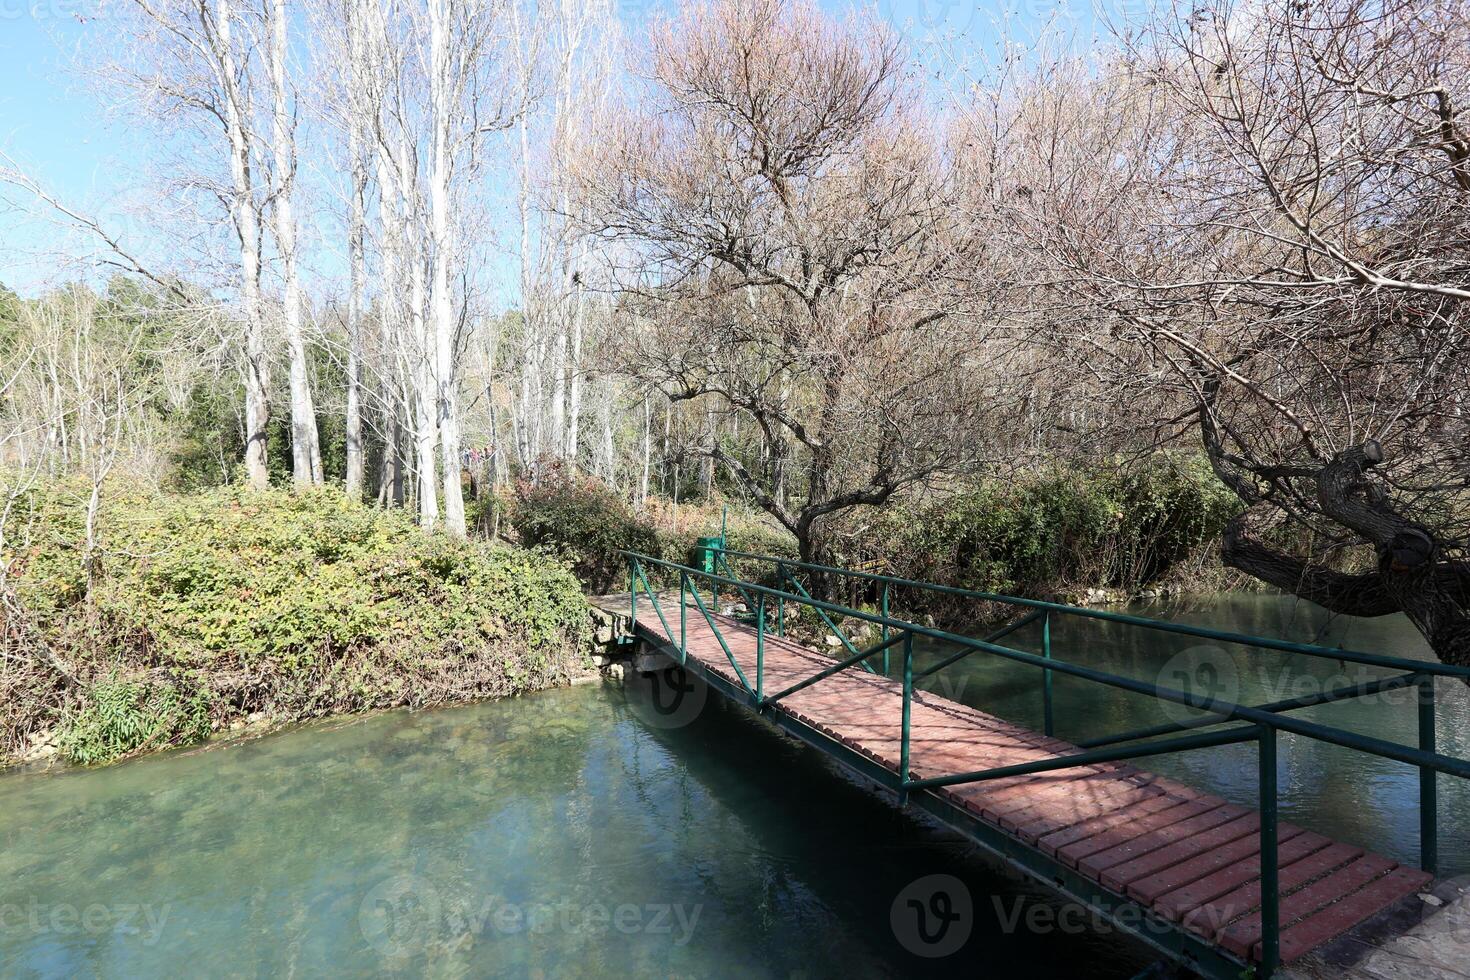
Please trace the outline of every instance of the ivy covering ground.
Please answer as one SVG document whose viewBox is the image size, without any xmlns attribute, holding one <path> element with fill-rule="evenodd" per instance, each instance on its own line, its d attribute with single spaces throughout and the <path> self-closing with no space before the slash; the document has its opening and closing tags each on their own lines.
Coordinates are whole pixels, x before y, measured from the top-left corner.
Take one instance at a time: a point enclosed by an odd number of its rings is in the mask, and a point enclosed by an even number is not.
<svg viewBox="0 0 1470 980">
<path fill-rule="evenodd" d="M 220 490 L 184 495 L 113 492 L 102 513 L 102 533 L 90 591 L 84 566 L 84 511 L 75 492 L 63 487 L 27 494 L 9 525 L 10 589 L 29 622 L 10 624 L 9 656 L 0 671 L 0 750 L 13 757 L 43 732 L 56 731 L 62 753 L 79 762 L 103 762 L 143 748 L 194 741 L 247 715 L 283 722 L 334 713 L 508 695 L 564 683 L 582 663 L 588 650 L 589 614 L 579 583 L 564 563 L 544 554 L 424 534 L 403 514 L 356 505 L 335 490 L 250 493 Z M 34 654 L 42 641 L 69 678 Z"/>
</svg>

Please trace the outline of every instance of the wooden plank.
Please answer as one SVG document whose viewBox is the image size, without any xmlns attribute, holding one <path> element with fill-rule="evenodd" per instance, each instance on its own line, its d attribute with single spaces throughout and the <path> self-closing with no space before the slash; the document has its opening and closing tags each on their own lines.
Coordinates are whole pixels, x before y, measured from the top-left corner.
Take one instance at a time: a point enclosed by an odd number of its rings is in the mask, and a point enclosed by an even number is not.
<svg viewBox="0 0 1470 980">
<path fill-rule="evenodd" d="M 1129 897 L 1153 905 L 1161 905 L 1161 898 L 1168 893 L 1184 892 L 1190 886 L 1215 877 L 1222 871 L 1231 871 L 1240 868 L 1248 872 L 1252 863 L 1260 865 L 1260 820 L 1256 820 L 1254 835 L 1246 835 L 1218 848 L 1213 848 L 1129 884 L 1126 891 Z M 1277 845 L 1286 843 L 1303 833 L 1301 827 L 1283 824 L 1277 830 Z M 1223 895 L 1230 889 L 1217 882 L 1213 886 L 1221 888 L 1215 895 Z M 1324 836 L 1322 842 L 1325 847 L 1328 840 Z M 1283 854 L 1277 846 L 1276 855 Z"/>
<path fill-rule="evenodd" d="M 1260 837 L 1260 815 L 1253 811 L 1248 811 L 1219 825 L 1137 856 L 1108 868 L 1101 878 L 1105 886 L 1120 893 L 1127 893 L 1128 887 L 1141 879 L 1161 873 L 1193 858 L 1217 852 L 1242 839 Z"/>
<path fill-rule="evenodd" d="M 1290 962 L 1335 937 L 1407 896 L 1420 890 L 1432 882 L 1432 876 L 1425 872 L 1401 865 L 1362 888 L 1294 923 L 1283 931 L 1280 938 L 1280 953 L 1282 962 Z M 1259 959 L 1261 949 L 1258 943 L 1253 954 Z"/>
<path fill-rule="evenodd" d="M 1394 868 L 1395 862 L 1379 855 L 1366 854 L 1296 891 L 1286 894 L 1284 884 L 1280 907 L 1280 923 L 1283 929 L 1291 923 L 1360 888 Z M 1220 944 L 1238 956 L 1245 956 L 1259 944 L 1262 932 L 1262 915 L 1258 909 L 1226 927 L 1216 938 Z"/>
<path fill-rule="evenodd" d="M 1206 903 L 1249 887 L 1261 878 L 1260 855 L 1253 853 L 1249 859 L 1221 868 L 1216 873 L 1159 896 L 1153 908 L 1165 917 L 1180 920 Z M 1277 868 L 1284 868 L 1329 846 L 1332 841 L 1317 833 L 1300 833 L 1280 842 L 1276 849 Z M 1253 904 L 1218 922 L 1210 931 L 1211 937 L 1228 920 L 1256 908 Z M 1246 895 L 1235 895 L 1236 902 Z"/>
</svg>

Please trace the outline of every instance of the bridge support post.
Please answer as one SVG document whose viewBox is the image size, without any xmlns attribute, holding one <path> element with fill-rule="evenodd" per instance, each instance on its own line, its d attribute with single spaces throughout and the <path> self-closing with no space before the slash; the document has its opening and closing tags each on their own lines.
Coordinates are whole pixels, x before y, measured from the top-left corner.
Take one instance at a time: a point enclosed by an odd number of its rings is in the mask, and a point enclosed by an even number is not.
<svg viewBox="0 0 1470 980">
<path fill-rule="evenodd" d="M 913 691 L 913 633 L 909 631 L 904 634 L 903 647 L 903 690 L 901 728 L 901 746 L 899 770 L 899 803 L 902 807 L 907 801 L 907 787 L 910 780 L 910 754 L 911 710 Z"/>
<path fill-rule="evenodd" d="M 890 596 L 890 583 L 885 582 L 882 590 L 881 603 L 881 613 L 884 620 L 882 628 L 882 639 L 884 643 L 882 658 L 882 668 L 883 676 L 888 677 L 890 673 L 890 647 L 886 644 L 890 637 L 888 621 L 890 614 L 889 600 Z"/>
<path fill-rule="evenodd" d="M 1053 672 L 1046 668 L 1043 672 L 1043 726 L 1044 734 L 1049 737 L 1054 736 L 1053 699 L 1052 694 Z M 1044 615 L 1042 621 L 1042 656 L 1046 659 L 1051 660 L 1051 649 L 1050 626 L 1051 615 L 1049 609 Z"/>
<path fill-rule="evenodd" d="M 785 605 L 784 596 L 778 596 L 777 625 L 777 635 L 784 638 L 784 611 Z M 777 563 L 776 569 L 778 588 L 784 591 L 786 584 L 786 576 L 784 565 Z"/>
<path fill-rule="evenodd" d="M 687 659 L 687 591 L 690 583 L 687 572 L 680 572 L 680 660 L 682 665 Z"/>
<path fill-rule="evenodd" d="M 755 703 L 758 712 L 764 709 L 763 681 L 765 628 L 766 610 L 766 597 L 763 592 L 758 599 L 758 606 L 756 614 L 757 629 L 756 644 L 756 670 Z"/>
<path fill-rule="evenodd" d="M 1262 948 L 1258 976 L 1264 980 L 1270 980 L 1279 962 L 1280 937 L 1278 818 L 1277 736 L 1273 728 L 1263 726 L 1259 729 L 1258 748 L 1260 814 L 1260 845 Z"/>
<path fill-rule="evenodd" d="M 1420 766 L 1420 805 L 1421 869 L 1432 874 L 1437 874 L 1437 772 L 1432 768 Z M 1436 752 L 1436 730 L 1434 677 L 1430 675 L 1420 675 L 1416 688 L 1418 696 L 1418 746 L 1421 751 L 1432 753 Z"/>
</svg>

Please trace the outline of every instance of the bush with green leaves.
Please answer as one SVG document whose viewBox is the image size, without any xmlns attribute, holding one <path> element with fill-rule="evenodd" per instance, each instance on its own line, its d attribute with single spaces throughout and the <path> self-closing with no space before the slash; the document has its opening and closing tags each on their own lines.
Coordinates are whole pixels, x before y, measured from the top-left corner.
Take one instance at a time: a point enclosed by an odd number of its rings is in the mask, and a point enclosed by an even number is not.
<svg viewBox="0 0 1470 980">
<path fill-rule="evenodd" d="M 337 490 L 251 492 L 221 489 L 182 495 L 157 495 L 118 489 L 107 498 L 102 517 L 101 560 L 89 593 L 82 565 L 81 490 L 54 486 L 25 495 L 16 517 L 11 585 L 41 637 L 76 669 L 77 681 L 55 698 L 37 696 L 29 710 L 71 713 L 82 731 L 105 731 L 88 720 L 100 694 L 160 672 L 195 677 L 209 690 L 214 723 L 253 712 L 286 721 L 339 712 L 513 694 L 565 682 L 585 660 L 590 642 L 589 610 L 579 584 L 565 563 L 549 555 L 422 532 L 403 512 L 383 512 L 348 499 Z M 15 740 L 0 730 L 0 753 L 16 750 Z M 128 740 L 109 737 L 86 741 L 117 746 Z"/>
<path fill-rule="evenodd" d="M 1216 539 L 1240 504 L 1197 457 L 1159 453 L 1142 466 L 1062 470 L 1013 479 L 984 479 L 942 497 L 895 505 L 868 518 L 861 528 L 843 528 L 840 561 L 848 565 L 876 562 L 898 577 L 1006 594 L 1052 596 L 1083 588 L 1110 588 L 1132 593 L 1165 577 Z M 925 598 L 911 595 L 906 601 L 923 607 Z"/>
<path fill-rule="evenodd" d="M 604 593 L 627 587 L 627 561 L 618 552 L 623 549 L 654 556 L 660 555 L 659 537 L 652 524 L 636 515 L 626 500 L 598 480 L 558 468 L 534 483 L 524 482 L 518 485 L 511 522 L 522 545 L 541 549 L 566 559 L 589 590 Z"/>
<path fill-rule="evenodd" d="M 137 681 L 133 682 L 102 681 L 92 685 L 86 692 L 79 708 L 66 718 L 59 739 L 60 752 L 69 760 L 81 764 L 103 763 L 150 748 L 189 744 L 207 739 L 211 728 L 211 697 L 206 687 L 184 688 L 170 682 Z"/>
</svg>

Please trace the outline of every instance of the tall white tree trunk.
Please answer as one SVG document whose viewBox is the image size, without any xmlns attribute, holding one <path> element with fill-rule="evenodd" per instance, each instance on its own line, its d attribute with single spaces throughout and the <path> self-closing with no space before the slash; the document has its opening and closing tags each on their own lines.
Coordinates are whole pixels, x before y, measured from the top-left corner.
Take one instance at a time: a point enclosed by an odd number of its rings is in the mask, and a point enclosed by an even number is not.
<svg viewBox="0 0 1470 980">
<path fill-rule="evenodd" d="M 291 101 L 286 82 L 287 36 L 287 16 L 285 0 L 270 0 L 271 39 L 268 48 L 273 104 L 273 149 L 277 182 L 273 208 L 276 240 L 283 264 L 284 294 L 283 317 L 289 364 L 293 478 L 298 485 L 321 484 L 323 477 L 318 432 L 304 343 L 304 299 L 300 282 L 297 254 L 297 229 L 294 205 L 297 164 Z"/>
<path fill-rule="evenodd" d="M 248 482 L 254 490 L 268 487 L 267 446 L 270 415 L 270 360 L 265 338 L 264 314 L 260 287 L 261 249 L 259 220 L 254 193 L 248 128 L 251 110 L 238 83 L 239 76 L 233 48 L 234 13 L 230 0 L 217 0 L 216 29 L 211 36 L 217 78 L 223 98 L 224 123 L 229 145 L 233 197 L 231 206 L 240 255 L 242 304 L 245 318 L 245 463 Z"/>
<path fill-rule="evenodd" d="M 461 475 L 456 338 L 456 321 L 450 289 L 450 267 L 456 254 L 450 217 L 454 115 L 457 101 L 451 70 L 449 43 L 448 0 L 429 0 L 432 128 L 432 166 L 430 175 L 432 294 L 437 420 L 442 451 L 445 530 L 456 536 L 466 536 L 466 527 Z"/>
<path fill-rule="evenodd" d="M 540 413 L 534 402 L 535 395 L 538 342 L 533 297 L 531 266 L 530 199 L 530 162 L 528 124 L 524 117 L 519 121 L 520 158 L 518 199 L 520 242 L 519 254 L 522 325 L 523 337 L 520 388 L 520 438 L 518 447 L 522 468 L 534 466 L 540 447 L 535 444 L 536 420 Z"/>
<path fill-rule="evenodd" d="M 643 402 L 643 461 L 638 503 L 641 508 L 646 505 L 649 489 L 651 462 L 651 416 L 650 395 L 645 391 Z"/>
<path fill-rule="evenodd" d="M 565 453 L 567 458 L 575 462 L 579 456 L 582 388 L 582 349 L 587 300 L 585 282 L 587 251 L 587 244 L 585 238 L 581 245 L 575 280 L 576 295 L 572 325 L 572 344 L 571 348 L 569 405 Z"/>
<path fill-rule="evenodd" d="M 354 1 L 348 15 L 349 47 L 349 164 L 352 184 L 350 192 L 349 241 L 350 283 L 346 329 L 347 336 L 345 434 L 345 492 L 353 499 L 361 498 L 364 478 L 364 454 L 361 407 L 361 371 L 363 319 L 366 302 L 366 199 L 370 177 L 366 152 L 367 134 L 364 117 L 364 74 L 366 70 L 361 4 Z"/>
</svg>

